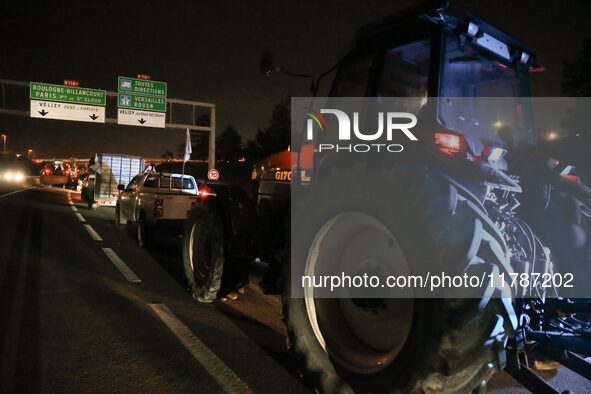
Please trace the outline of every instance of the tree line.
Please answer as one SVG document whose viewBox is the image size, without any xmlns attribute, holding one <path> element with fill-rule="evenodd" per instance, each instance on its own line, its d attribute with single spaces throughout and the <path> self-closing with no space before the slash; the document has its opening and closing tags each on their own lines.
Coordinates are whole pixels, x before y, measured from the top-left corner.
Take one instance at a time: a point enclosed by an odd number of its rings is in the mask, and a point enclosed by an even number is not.
<svg viewBox="0 0 591 394">
<path fill-rule="evenodd" d="M 285 99 L 274 107 L 269 125 L 263 128 L 259 128 L 254 138 L 244 142 L 240 134 L 233 125 L 229 125 L 216 137 L 216 159 L 231 162 L 236 162 L 242 158 L 249 162 L 259 160 L 273 153 L 287 149 L 290 143 L 290 134 L 291 130 L 290 119 L 290 99 Z M 191 132 L 192 151 L 191 160 L 206 160 L 208 156 L 208 134 L 200 132 Z M 171 159 L 175 157 L 183 157 L 185 147 L 182 143 L 175 154 L 167 150 L 161 157 Z M 210 122 L 209 115 L 204 115 L 196 121 L 196 125 L 209 126 Z"/>
</svg>

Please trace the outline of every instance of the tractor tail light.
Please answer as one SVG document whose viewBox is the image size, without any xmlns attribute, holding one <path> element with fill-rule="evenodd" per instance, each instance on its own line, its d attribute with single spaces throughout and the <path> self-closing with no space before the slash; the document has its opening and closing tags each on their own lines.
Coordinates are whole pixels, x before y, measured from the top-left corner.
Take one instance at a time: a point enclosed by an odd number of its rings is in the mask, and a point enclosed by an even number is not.
<svg viewBox="0 0 591 394">
<path fill-rule="evenodd" d="M 201 185 L 199 188 L 198 195 L 203 199 L 205 199 L 210 196 L 214 196 L 216 195 L 215 191 L 208 187 L 204 185 Z"/>
<path fill-rule="evenodd" d="M 434 134 L 434 140 L 435 144 L 440 151 L 449 155 L 457 153 L 464 153 L 468 151 L 466 142 L 464 138 L 460 135 L 455 133 L 447 132 L 438 132 Z"/>
<path fill-rule="evenodd" d="M 561 174 L 560 177 L 565 180 L 579 183 L 580 181 L 579 177 L 577 175 Z"/>
<path fill-rule="evenodd" d="M 157 199 L 156 198 L 154 205 L 154 217 L 162 217 L 163 213 L 163 199 L 161 198 Z"/>
</svg>

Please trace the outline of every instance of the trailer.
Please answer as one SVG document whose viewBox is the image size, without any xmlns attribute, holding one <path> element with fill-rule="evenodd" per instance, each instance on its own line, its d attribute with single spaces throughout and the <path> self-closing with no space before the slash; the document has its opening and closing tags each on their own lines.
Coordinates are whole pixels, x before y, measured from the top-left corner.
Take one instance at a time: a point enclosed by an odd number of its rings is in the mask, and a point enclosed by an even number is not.
<svg viewBox="0 0 591 394">
<path fill-rule="evenodd" d="M 82 190 L 83 197 L 87 200 L 89 208 L 96 209 L 101 206 L 110 206 L 115 207 L 119 192 L 117 188 L 119 184 L 126 185 L 130 182 L 133 177 L 144 170 L 144 159 L 141 157 L 121 154 L 105 153 L 98 153 L 89 163 L 90 171 L 86 188 Z"/>
</svg>

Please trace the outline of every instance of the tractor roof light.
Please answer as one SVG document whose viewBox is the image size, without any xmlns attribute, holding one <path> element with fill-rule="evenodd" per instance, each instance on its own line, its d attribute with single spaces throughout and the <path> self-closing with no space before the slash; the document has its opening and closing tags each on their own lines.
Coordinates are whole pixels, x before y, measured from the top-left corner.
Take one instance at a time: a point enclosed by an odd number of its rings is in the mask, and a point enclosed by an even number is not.
<svg viewBox="0 0 591 394">
<path fill-rule="evenodd" d="M 468 26 L 467 31 L 468 34 L 474 37 L 477 35 L 479 30 L 479 26 L 472 22 L 469 22 Z"/>
</svg>

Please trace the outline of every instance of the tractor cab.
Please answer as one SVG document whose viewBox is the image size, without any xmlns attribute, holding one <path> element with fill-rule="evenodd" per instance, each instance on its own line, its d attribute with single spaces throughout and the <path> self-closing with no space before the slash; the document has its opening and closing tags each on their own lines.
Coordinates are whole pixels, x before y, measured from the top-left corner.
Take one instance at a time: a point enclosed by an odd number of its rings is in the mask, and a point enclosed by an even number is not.
<svg viewBox="0 0 591 394">
<path fill-rule="evenodd" d="M 470 13 L 449 7 L 424 7 L 375 23 L 360 30 L 353 48 L 340 62 L 331 93 L 332 97 L 416 98 L 407 110 L 418 112 L 430 102 L 428 113 L 437 128 L 459 136 L 442 141 L 451 143 L 450 149 L 460 148 L 458 142 L 473 155 L 481 155 L 488 145 L 507 149 L 536 144 L 528 100 L 530 95 L 528 72 L 542 70 L 535 62 L 534 53 L 523 44 Z"/>
</svg>

